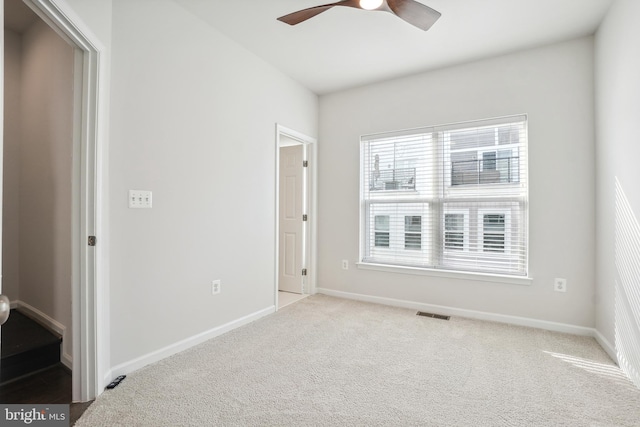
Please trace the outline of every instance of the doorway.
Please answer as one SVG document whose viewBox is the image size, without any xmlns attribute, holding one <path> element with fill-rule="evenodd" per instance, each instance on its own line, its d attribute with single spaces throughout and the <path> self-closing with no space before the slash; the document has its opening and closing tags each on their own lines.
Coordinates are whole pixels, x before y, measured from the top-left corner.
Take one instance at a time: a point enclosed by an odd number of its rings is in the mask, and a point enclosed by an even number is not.
<svg viewBox="0 0 640 427">
<path fill-rule="evenodd" d="M 99 249 L 87 245 L 88 237 L 96 234 L 99 197 L 97 167 L 102 158 L 97 149 L 99 136 L 98 125 L 103 113 L 98 97 L 100 63 L 99 58 L 101 49 L 84 30 L 79 27 L 80 22 L 71 21 L 69 11 L 64 11 L 51 0 L 22 0 L 42 21 L 43 25 L 57 34 L 70 50 L 73 73 L 70 86 L 72 86 L 70 122 L 71 131 L 67 141 L 71 144 L 68 177 L 70 191 L 67 217 L 70 237 L 66 248 L 61 250 L 69 253 L 70 265 L 69 284 L 70 326 L 64 325 L 68 333 L 67 342 L 73 342 L 72 348 L 67 350 L 67 361 L 73 371 L 72 398 L 74 402 L 91 400 L 96 397 L 105 380 L 98 375 L 97 332 L 97 309 L 99 296 L 96 291 L 98 260 L 96 253 Z M 4 150 L 4 135 L 0 141 L 0 150 Z M 0 177 L 3 176 L 2 166 L 0 164 Z M 0 111 L 4 116 L 4 105 Z M 30 206 L 27 213 L 33 213 Z M 57 155 L 52 149 L 51 155 Z"/>
<path fill-rule="evenodd" d="M 8 334 L 14 342 L 3 342 L 3 358 L 22 348 L 31 348 L 35 359 L 40 359 L 42 363 L 16 370 L 13 375 L 32 372 L 59 361 L 71 371 L 73 347 L 71 295 L 72 291 L 72 230 L 72 188 L 73 158 L 78 158 L 73 146 L 74 98 L 73 90 L 75 50 L 21 1 L 13 0 L 5 3 L 4 122 L 3 230 L 3 289 L 16 307 L 12 316 L 26 315 L 22 321 L 9 321 L 5 327 L 23 329 L 26 333 Z M 44 333 L 39 341 L 36 327 L 27 327 L 28 320 L 34 320 L 62 340 L 58 357 L 46 356 L 44 350 L 49 340 Z M 27 358 L 26 352 L 13 355 Z M 4 351 L 16 347 L 11 353 Z"/>
<path fill-rule="evenodd" d="M 274 303 L 277 309 L 296 301 L 303 296 L 315 293 L 316 190 L 316 140 L 310 137 L 277 124 L 276 131 L 276 269 Z"/>
</svg>

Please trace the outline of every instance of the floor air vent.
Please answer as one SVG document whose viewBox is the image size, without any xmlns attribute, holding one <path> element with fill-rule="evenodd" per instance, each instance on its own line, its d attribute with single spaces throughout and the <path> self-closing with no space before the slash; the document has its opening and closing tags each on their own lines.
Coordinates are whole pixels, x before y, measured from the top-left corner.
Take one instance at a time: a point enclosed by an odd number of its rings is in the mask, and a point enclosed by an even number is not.
<svg viewBox="0 0 640 427">
<path fill-rule="evenodd" d="M 443 315 L 425 312 L 418 311 L 417 314 L 419 316 L 428 317 L 443 320 L 449 320 L 450 318 L 450 316 Z"/>
</svg>

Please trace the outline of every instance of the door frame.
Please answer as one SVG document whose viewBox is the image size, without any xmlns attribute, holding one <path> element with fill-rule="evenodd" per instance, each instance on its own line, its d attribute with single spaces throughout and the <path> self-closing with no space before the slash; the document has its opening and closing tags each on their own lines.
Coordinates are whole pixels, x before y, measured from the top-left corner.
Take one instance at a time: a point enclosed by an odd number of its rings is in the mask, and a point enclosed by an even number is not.
<svg viewBox="0 0 640 427">
<path fill-rule="evenodd" d="M 104 230 L 102 212 L 103 200 L 99 190 L 104 182 L 98 171 L 103 167 L 102 136 L 106 113 L 103 103 L 106 63 L 103 59 L 105 48 L 83 24 L 77 16 L 62 2 L 51 0 L 22 0 L 31 9 L 61 37 L 75 49 L 74 78 L 74 95 L 72 209 L 72 324 L 73 343 L 72 401 L 87 401 L 96 398 L 105 381 L 99 370 L 99 360 L 108 349 L 98 347 L 98 337 L 104 339 L 101 330 L 105 327 L 99 316 L 103 316 L 106 309 L 99 304 L 102 300 L 98 287 L 101 283 L 100 275 L 103 270 L 101 260 L 106 252 L 106 246 L 101 242 L 100 246 L 89 247 L 87 243 L 88 236 L 100 236 Z M 103 369 L 106 361 L 100 360 Z"/>
<path fill-rule="evenodd" d="M 304 284 L 304 294 L 312 295 L 316 293 L 317 253 L 317 169 L 317 139 L 276 123 L 275 159 L 276 163 L 275 172 L 275 250 L 274 303 L 277 312 L 278 308 L 279 268 L 279 231 L 280 211 L 279 207 L 280 193 L 280 148 L 284 138 L 292 139 L 305 145 L 308 163 L 306 186 L 306 212 L 308 216 L 305 231 L 305 263 L 308 272 Z"/>
</svg>

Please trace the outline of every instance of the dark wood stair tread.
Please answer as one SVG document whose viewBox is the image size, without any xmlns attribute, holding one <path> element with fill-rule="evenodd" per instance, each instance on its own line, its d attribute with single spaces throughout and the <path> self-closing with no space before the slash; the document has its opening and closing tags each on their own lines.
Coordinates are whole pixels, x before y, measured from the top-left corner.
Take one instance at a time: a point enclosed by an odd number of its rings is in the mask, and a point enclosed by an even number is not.
<svg viewBox="0 0 640 427">
<path fill-rule="evenodd" d="M 37 348 L 60 342 L 62 341 L 61 337 L 54 334 L 33 320 L 16 310 L 11 310 L 11 313 L 6 323 L 2 326 L 1 351 L 1 358 L 5 358 Z"/>
<path fill-rule="evenodd" d="M 12 310 L 9 319 L 2 327 L 0 370 L 0 383 L 6 383 L 59 363 L 60 363 L 60 347 L 62 338 L 16 310 Z"/>
</svg>

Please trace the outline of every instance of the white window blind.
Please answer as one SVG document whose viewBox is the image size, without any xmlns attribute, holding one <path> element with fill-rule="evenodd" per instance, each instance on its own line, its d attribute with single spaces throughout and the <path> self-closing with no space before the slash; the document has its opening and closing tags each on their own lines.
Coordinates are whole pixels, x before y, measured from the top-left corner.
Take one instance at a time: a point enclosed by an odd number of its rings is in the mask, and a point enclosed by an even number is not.
<svg viewBox="0 0 640 427">
<path fill-rule="evenodd" d="M 528 209 L 527 158 L 527 118 L 523 115 L 365 136 L 361 138 L 361 261 L 369 263 L 527 276 L 527 213 Z"/>
</svg>

